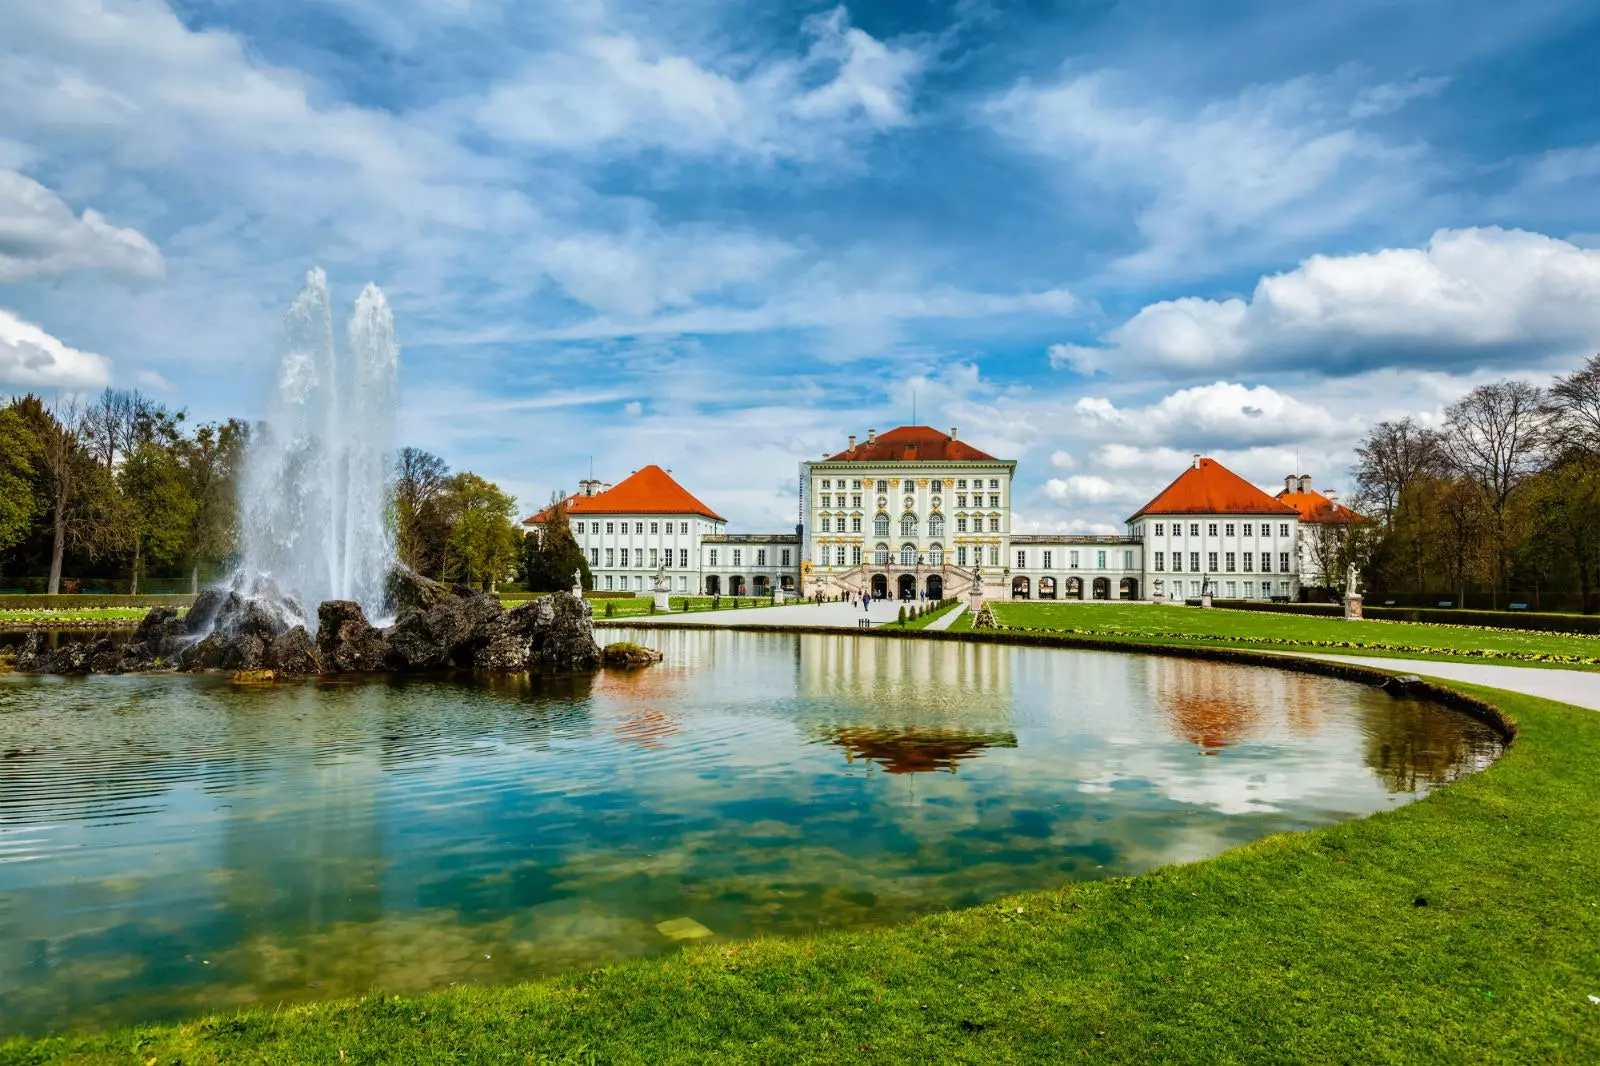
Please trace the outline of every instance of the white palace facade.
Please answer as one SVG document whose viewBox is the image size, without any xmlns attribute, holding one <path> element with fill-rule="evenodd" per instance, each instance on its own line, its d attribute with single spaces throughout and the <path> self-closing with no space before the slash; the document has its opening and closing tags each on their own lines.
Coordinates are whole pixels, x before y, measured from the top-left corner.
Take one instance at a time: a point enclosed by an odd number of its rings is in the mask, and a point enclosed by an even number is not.
<svg viewBox="0 0 1600 1066">
<path fill-rule="evenodd" d="M 1310 487 L 1310 477 L 1293 474 L 1274 498 L 1207 457 L 1196 456 L 1168 487 L 1125 520 L 1125 532 L 1109 535 L 1012 533 L 1012 495 L 1016 460 L 995 458 L 949 434 L 924 426 L 908 426 L 850 441 L 844 451 L 800 463 L 800 522 L 792 533 L 729 533 L 726 521 L 657 466 L 647 466 L 612 486 L 592 479 L 565 501 L 574 536 L 588 558 L 596 590 L 648 595 L 659 568 L 675 595 L 766 596 L 778 587 L 790 594 L 908 599 L 968 597 L 977 585 L 985 598 L 1060 600 L 1181 600 L 1209 593 L 1220 598 L 1293 599 L 1320 580 L 1311 542 L 1301 531 L 1347 524 L 1360 518 Z M 524 521 L 534 532 L 550 513 L 548 509 Z"/>
</svg>

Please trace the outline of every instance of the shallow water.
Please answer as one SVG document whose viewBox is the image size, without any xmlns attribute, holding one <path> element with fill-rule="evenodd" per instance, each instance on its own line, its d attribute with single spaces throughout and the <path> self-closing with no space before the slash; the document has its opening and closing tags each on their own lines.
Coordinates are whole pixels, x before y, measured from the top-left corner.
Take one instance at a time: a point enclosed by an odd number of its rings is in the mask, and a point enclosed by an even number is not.
<svg viewBox="0 0 1600 1066">
<path fill-rule="evenodd" d="M 411 992 L 459 981 L 507 981 L 675 949 L 683 932 L 728 937 L 877 925 L 1026 889 L 1197 859 L 1269 833 L 1323 825 L 1401 804 L 1494 758 L 1500 740 L 1471 718 L 1351 683 L 1259 668 L 1119 654 L 863 638 L 703 631 L 618 633 L 664 649 L 667 663 L 641 672 L 548 680 L 369 680 L 239 688 L 218 677 L 0 678 L 0 1027 L 9 1032 L 179 1017 L 210 1009 L 365 992 Z"/>
</svg>

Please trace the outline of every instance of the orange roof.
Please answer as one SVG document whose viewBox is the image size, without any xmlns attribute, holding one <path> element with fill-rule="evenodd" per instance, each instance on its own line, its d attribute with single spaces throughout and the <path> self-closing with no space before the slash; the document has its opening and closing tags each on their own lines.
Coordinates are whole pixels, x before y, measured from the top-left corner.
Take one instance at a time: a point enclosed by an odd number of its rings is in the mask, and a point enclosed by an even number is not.
<svg viewBox="0 0 1600 1066">
<path fill-rule="evenodd" d="M 1145 514 L 1244 514 L 1294 515 L 1298 513 L 1294 508 L 1280 502 L 1210 458 L 1200 458 L 1152 500 L 1127 520 L 1131 521 Z"/>
<path fill-rule="evenodd" d="M 1302 521 L 1335 524 L 1347 524 L 1363 520 L 1362 516 L 1347 507 L 1334 502 L 1314 489 L 1305 493 L 1281 491 L 1274 497 L 1279 501 L 1296 509 L 1299 513 Z"/>
<path fill-rule="evenodd" d="M 611 488 L 591 496 L 575 495 L 567 497 L 565 501 L 569 515 L 615 514 L 697 514 L 719 521 L 725 520 L 681 486 L 662 468 L 652 464 L 641 469 Z M 543 523 L 553 509 L 548 507 L 524 521 L 525 525 Z"/>
<path fill-rule="evenodd" d="M 996 461 L 994 457 L 931 427 L 923 426 L 904 426 L 886 432 L 828 458 L 829 462 L 951 461 Z"/>
</svg>

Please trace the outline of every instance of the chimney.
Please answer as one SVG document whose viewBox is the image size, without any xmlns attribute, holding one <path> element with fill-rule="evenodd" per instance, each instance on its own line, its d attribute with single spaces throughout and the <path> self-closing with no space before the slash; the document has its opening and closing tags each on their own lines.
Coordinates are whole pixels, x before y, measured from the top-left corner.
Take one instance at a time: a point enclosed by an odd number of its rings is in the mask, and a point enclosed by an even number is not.
<svg viewBox="0 0 1600 1066">
<path fill-rule="evenodd" d="M 957 431 L 956 427 L 951 427 L 949 436 L 953 440 L 957 438 Z"/>
<path fill-rule="evenodd" d="M 856 436 L 851 434 L 848 438 L 849 444 L 849 450 L 853 452 L 856 447 Z"/>
<path fill-rule="evenodd" d="M 1307 494 L 1311 492 L 1312 482 L 1311 474 L 1301 474 L 1299 477 L 1299 492 L 1302 494 Z"/>
<path fill-rule="evenodd" d="M 870 443 L 874 442 L 875 438 L 875 429 L 869 429 L 867 438 L 867 442 Z"/>
<path fill-rule="evenodd" d="M 1198 453 L 1193 454 L 1192 467 L 1196 470 L 1200 469 L 1201 459 L 1201 455 Z"/>
<path fill-rule="evenodd" d="M 1338 495 L 1336 490 L 1329 489 L 1325 494 L 1331 505 L 1338 507 Z"/>
<path fill-rule="evenodd" d="M 1292 474 L 1285 477 L 1285 492 L 1292 493 L 1296 492 L 1296 476 Z"/>
</svg>

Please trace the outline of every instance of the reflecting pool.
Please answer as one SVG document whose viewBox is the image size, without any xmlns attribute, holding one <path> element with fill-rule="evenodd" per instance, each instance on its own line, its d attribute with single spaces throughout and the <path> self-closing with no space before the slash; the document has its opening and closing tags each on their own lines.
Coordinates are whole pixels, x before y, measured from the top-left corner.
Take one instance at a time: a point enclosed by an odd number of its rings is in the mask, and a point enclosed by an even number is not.
<svg viewBox="0 0 1600 1066">
<path fill-rule="evenodd" d="M 1319 826 L 1401 804 L 1494 759 L 1500 738 L 1467 716 L 1346 682 L 1259 668 L 1120 654 L 830 636 L 660 630 L 612 634 L 662 648 L 666 663 L 640 672 L 486 682 L 380 679 L 238 688 L 219 677 L 0 678 L 0 1026 L 12 1032 L 168 1018 L 249 1004 L 524 978 L 669 950 L 699 939 L 878 925 L 1011 892 L 1200 858 L 1273 832 Z"/>
</svg>

